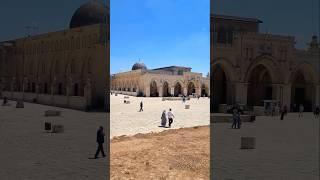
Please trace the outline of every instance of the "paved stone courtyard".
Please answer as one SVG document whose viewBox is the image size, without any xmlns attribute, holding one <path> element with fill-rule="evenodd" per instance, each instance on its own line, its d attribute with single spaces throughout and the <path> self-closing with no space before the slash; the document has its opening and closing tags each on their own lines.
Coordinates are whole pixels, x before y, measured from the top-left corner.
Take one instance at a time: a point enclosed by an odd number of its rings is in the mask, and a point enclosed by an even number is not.
<svg viewBox="0 0 320 180">
<path fill-rule="evenodd" d="M 95 139 L 97 127 L 101 125 L 107 126 L 106 113 L 94 112 L 85 112 L 42 105 L 25 103 L 25 108 L 21 109 L 15 108 L 15 102 L 10 101 L 11 106 L 0 106 L 0 177 L 5 180 L 18 179 L 28 180 L 53 179 L 62 180 L 71 176 L 75 179 L 99 179 L 106 178 L 107 159 L 100 158 L 96 160 L 91 159 L 95 153 L 96 147 Z M 254 123 L 244 123 L 240 130 L 230 129 L 230 123 L 216 123 L 212 124 L 213 148 L 214 157 L 213 162 L 214 179 L 254 180 L 258 179 L 289 180 L 319 180 L 319 119 L 315 119 L 311 113 L 305 113 L 304 117 L 299 119 L 297 113 L 291 113 L 286 116 L 284 121 L 280 121 L 278 117 L 258 117 Z M 172 108 L 176 117 L 172 128 L 190 127 L 209 124 L 209 99 L 205 98 L 191 100 L 185 103 L 191 105 L 191 109 L 184 109 L 184 104 L 180 101 L 163 101 L 159 98 L 142 98 L 144 105 L 144 112 L 138 112 L 140 97 L 130 97 L 131 104 L 123 104 L 123 96 L 111 96 L 111 136 L 126 135 L 151 132 L 158 132 L 168 129 L 159 127 L 161 110 Z M 65 133 L 55 134 L 44 132 L 44 119 L 63 124 L 65 128 Z M 256 150 L 240 150 L 240 139 L 243 135 L 256 137 Z M 55 118 L 44 117 L 44 110 L 61 110 L 63 116 Z"/>
<path fill-rule="evenodd" d="M 16 103 L 11 101 L 11 106 L 0 106 L 0 180 L 42 180 L 46 179 L 55 180 L 75 179 L 79 180 L 86 179 L 105 179 L 107 176 L 106 172 L 107 166 L 107 158 L 93 159 L 96 148 L 96 134 L 97 128 L 101 125 L 106 126 L 107 121 L 106 118 L 107 114 L 99 112 L 85 112 L 73 110 L 28 103 L 24 103 L 25 108 L 21 109 L 14 108 Z M 57 134 L 44 132 L 44 119 L 50 119 L 50 120 L 64 125 L 65 132 Z M 62 117 L 45 117 L 43 112 L 47 110 L 61 110 Z"/>
<path fill-rule="evenodd" d="M 282 122 L 278 117 L 258 117 L 255 123 L 243 123 L 242 129 L 230 129 L 231 124 L 225 123 L 213 123 L 211 131 L 213 139 L 211 139 L 214 154 L 213 163 L 213 171 L 215 180 L 279 180 L 319 180 L 319 123 L 320 119 L 314 119 L 313 114 L 309 113 L 305 113 L 304 117 L 299 119 L 297 113 L 289 113 Z M 240 150 L 240 137 L 247 136 L 256 137 L 256 149 L 250 150 Z"/>
<path fill-rule="evenodd" d="M 116 96 L 113 94 L 110 99 L 110 105 L 111 133 L 111 137 L 115 136 L 126 135 L 133 135 L 139 133 L 159 132 L 167 129 L 168 128 L 157 127 L 160 126 L 160 120 L 163 110 L 167 111 L 171 108 L 175 117 L 172 126 L 174 129 L 186 127 L 200 126 L 205 125 L 209 125 L 210 121 L 210 98 L 200 98 L 199 100 L 195 98 L 191 98 L 191 100 L 184 103 L 181 101 L 162 101 L 162 97 L 155 97 L 149 98 L 137 97 L 129 96 L 129 99 L 124 99 L 124 95 L 119 94 Z M 139 113 L 140 106 L 142 100 L 144 105 L 144 111 Z M 124 104 L 124 100 L 129 100 L 131 104 Z M 185 109 L 185 104 L 190 105 L 190 109 Z"/>
</svg>

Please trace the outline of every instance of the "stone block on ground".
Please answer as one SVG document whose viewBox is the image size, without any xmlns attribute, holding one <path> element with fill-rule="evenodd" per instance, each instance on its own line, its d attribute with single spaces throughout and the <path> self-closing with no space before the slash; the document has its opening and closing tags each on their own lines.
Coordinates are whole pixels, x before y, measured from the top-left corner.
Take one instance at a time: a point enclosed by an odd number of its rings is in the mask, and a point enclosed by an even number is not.
<svg viewBox="0 0 320 180">
<path fill-rule="evenodd" d="M 16 106 L 16 108 L 24 108 L 24 104 L 23 101 L 17 101 Z"/>
<path fill-rule="evenodd" d="M 51 123 L 49 122 L 45 122 L 45 129 L 46 131 L 50 131 L 51 129 Z"/>
<path fill-rule="evenodd" d="M 190 105 L 185 105 L 185 109 L 190 109 Z"/>
<path fill-rule="evenodd" d="M 45 116 L 60 116 L 61 114 L 61 112 L 56 110 L 48 110 L 46 111 L 45 112 Z"/>
<path fill-rule="evenodd" d="M 64 126 L 59 124 L 55 124 L 57 125 L 53 125 L 52 128 L 52 133 L 60 133 L 64 132 Z"/>
<path fill-rule="evenodd" d="M 255 149 L 255 137 L 241 137 L 241 149 Z"/>
</svg>

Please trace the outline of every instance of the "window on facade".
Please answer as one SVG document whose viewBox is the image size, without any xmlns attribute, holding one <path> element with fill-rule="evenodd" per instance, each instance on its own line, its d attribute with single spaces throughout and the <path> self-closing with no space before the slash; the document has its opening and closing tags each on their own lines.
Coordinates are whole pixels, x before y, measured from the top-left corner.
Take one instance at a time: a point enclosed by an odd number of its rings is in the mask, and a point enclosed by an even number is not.
<svg viewBox="0 0 320 180">
<path fill-rule="evenodd" d="M 87 73 L 91 73 L 91 67 L 92 69 L 91 64 L 91 60 L 90 59 L 88 60 Z"/>
<path fill-rule="evenodd" d="M 74 96 L 78 96 L 79 94 L 78 95 L 79 90 L 79 86 L 78 83 L 75 83 L 74 86 Z"/>
<path fill-rule="evenodd" d="M 44 61 L 42 64 L 42 73 L 45 74 L 46 73 L 46 69 Z"/>
<path fill-rule="evenodd" d="M 60 66 L 59 60 L 56 60 L 55 67 L 55 73 L 58 74 L 60 73 L 59 65 Z"/>
<path fill-rule="evenodd" d="M 46 82 L 44 85 L 44 93 L 47 94 L 48 94 L 48 84 Z"/>
<path fill-rule="evenodd" d="M 227 33 L 228 41 L 229 44 L 232 44 L 233 40 L 233 35 L 234 29 L 233 28 L 229 28 Z"/>
<path fill-rule="evenodd" d="M 226 31 L 224 27 L 220 27 L 218 30 L 217 35 L 217 43 L 226 43 L 226 39 L 227 35 Z"/>
<path fill-rule="evenodd" d="M 59 83 L 58 86 L 58 95 L 62 95 L 62 83 Z"/>
<path fill-rule="evenodd" d="M 36 85 L 33 81 L 32 86 L 32 93 L 35 93 L 36 91 Z"/>
<path fill-rule="evenodd" d="M 72 74 L 76 73 L 76 65 L 74 60 L 72 60 L 70 66 L 71 66 L 70 69 L 71 67 L 71 72 Z"/>
</svg>

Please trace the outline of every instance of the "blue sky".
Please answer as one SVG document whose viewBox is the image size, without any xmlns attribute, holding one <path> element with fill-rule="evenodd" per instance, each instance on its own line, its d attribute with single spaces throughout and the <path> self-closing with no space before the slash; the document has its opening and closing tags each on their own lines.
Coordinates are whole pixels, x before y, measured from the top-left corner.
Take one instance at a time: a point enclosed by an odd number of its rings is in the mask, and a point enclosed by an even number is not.
<svg viewBox="0 0 320 180">
<path fill-rule="evenodd" d="M 111 73 L 115 73 L 121 71 L 131 70 L 132 65 L 140 59 L 149 69 L 173 65 L 185 66 L 192 67 L 193 72 L 200 72 L 206 75 L 209 71 L 209 63 L 210 57 L 209 53 L 210 39 L 209 17 L 210 11 L 210 4 L 209 0 L 120 0 L 111 0 Z"/>
<path fill-rule="evenodd" d="M 27 26 L 39 26 L 38 33 L 43 33 L 66 29 L 69 27 L 69 23 L 73 14 L 76 10 L 79 7 L 86 2 L 88 2 L 88 0 L 27 0 L 1 0 L 0 13 L 0 20 L 1 26 L 0 37 L 0 41 L 9 40 L 25 36 L 32 31 L 30 31 L 25 28 Z"/>
<path fill-rule="evenodd" d="M 263 21 L 260 27 L 260 32 L 267 32 L 275 34 L 295 36 L 296 42 L 297 42 L 296 47 L 299 48 L 306 48 L 306 44 L 310 42 L 312 34 L 316 34 L 319 35 L 319 0 L 212 0 L 211 9 L 214 13 L 218 14 L 222 14 L 239 16 L 250 17 L 254 17 L 258 18 Z"/>
</svg>

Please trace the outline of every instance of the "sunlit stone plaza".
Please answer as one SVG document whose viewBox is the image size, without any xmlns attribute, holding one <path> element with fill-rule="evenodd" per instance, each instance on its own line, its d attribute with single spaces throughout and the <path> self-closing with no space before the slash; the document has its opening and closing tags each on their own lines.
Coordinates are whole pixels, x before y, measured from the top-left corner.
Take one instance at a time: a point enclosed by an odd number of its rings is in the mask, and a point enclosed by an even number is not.
<svg viewBox="0 0 320 180">
<path fill-rule="evenodd" d="M 161 115 L 164 109 L 167 113 L 170 107 L 171 108 L 175 117 L 171 128 L 176 128 L 190 127 L 204 125 L 209 125 L 210 121 L 210 114 L 209 116 L 210 108 L 210 100 L 208 97 L 194 98 L 189 99 L 191 100 L 186 100 L 186 102 L 182 102 L 182 98 L 179 100 L 170 100 L 162 101 L 162 97 L 140 97 L 128 96 L 120 94 L 115 95 L 114 93 L 110 98 L 111 102 L 110 101 L 111 106 L 110 115 L 111 124 L 110 125 L 111 137 L 125 135 L 133 135 L 139 133 L 159 132 L 168 129 L 166 128 L 160 127 Z M 143 111 L 139 112 L 140 108 L 140 104 L 141 100 L 143 103 Z M 130 104 L 125 104 L 123 100 L 130 101 Z M 185 109 L 185 105 L 190 105 L 190 109 Z"/>
<path fill-rule="evenodd" d="M 252 123 L 243 123 L 241 129 L 231 129 L 231 124 L 227 123 L 213 123 L 211 131 L 212 135 L 211 143 L 213 148 L 210 153 L 213 153 L 213 174 L 214 180 L 226 179 L 243 180 L 270 180 L 268 179 L 279 180 L 289 179 L 292 180 L 303 180 L 301 179 L 315 180 L 319 179 L 319 119 L 315 119 L 312 113 L 305 113 L 303 117 L 299 118 L 297 113 L 290 113 L 281 121 L 279 116 L 275 117 L 267 116 L 260 116 L 256 117 L 256 121 Z M 241 149 L 241 137 L 254 137 L 256 140 L 255 145 L 255 149 Z"/>
<path fill-rule="evenodd" d="M 24 108 L 16 108 L 16 101 L 9 101 L 9 106 L 0 106 L 0 179 L 5 180 L 19 179 L 30 180 L 35 180 L 54 179 L 61 180 L 70 178 L 79 180 L 86 179 L 103 179 L 107 178 L 106 170 L 107 168 L 107 158 L 93 159 L 97 146 L 96 141 L 96 133 L 99 126 L 107 127 L 107 113 L 99 112 L 86 112 L 36 104 L 28 103 L 24 103 Z M 55 124 L 60 124 L 64 126 L 64 132 L 60 133 L 50 133 L 44 130 L 46 121 Z M 46 110 L 57 110 L 61 112 L 61 116 L 53 117 L 44 116 Z"/>
</svg>

